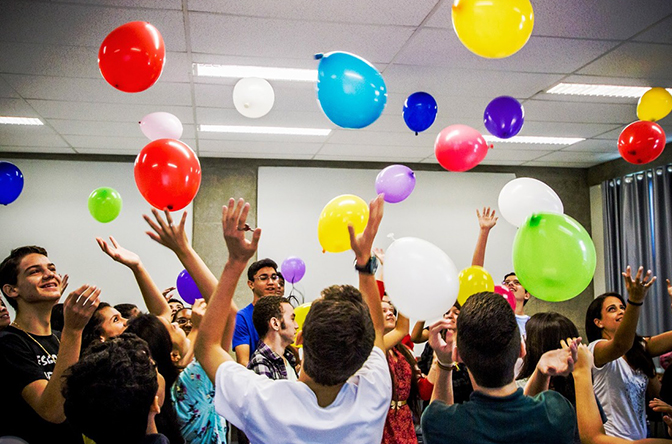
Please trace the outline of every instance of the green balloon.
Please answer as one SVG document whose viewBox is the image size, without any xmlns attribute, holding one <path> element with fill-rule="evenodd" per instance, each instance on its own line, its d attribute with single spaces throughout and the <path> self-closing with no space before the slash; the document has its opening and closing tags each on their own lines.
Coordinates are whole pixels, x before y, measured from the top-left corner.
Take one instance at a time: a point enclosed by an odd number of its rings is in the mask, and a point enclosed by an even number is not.
<svg viewBox="0 0 672 444">
<path fill-rule="evenodd" d="M 572 218 L 563 214 L 545 213 L 537 213 L 530 215 L 517 232 L 513 246 L 513 264 L 516 276 L 524 288 L 535 297 L 546 301 L 557 302 L 568 300 L 578 295 L 591 283 L 596 267 L 596 252 L 592 239 L 582 225 Z"/>
<path fill-rule="evenodd" d="M 120 213 L 122 206 L 122 199 L 119 193 L 112 188 L 106 187 L 102 187 L 94 190 L 90 195 L 88 199 L 88 208 L 90 213 L 94 219 L 102 223 L 108 223 L 115 219 Z"/>
</svg>

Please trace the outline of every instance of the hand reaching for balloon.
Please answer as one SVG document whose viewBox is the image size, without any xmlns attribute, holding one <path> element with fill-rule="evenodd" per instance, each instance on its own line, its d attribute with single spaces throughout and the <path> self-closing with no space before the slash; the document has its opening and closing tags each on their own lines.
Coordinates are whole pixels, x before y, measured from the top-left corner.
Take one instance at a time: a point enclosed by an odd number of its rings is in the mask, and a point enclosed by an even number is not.
<svg viewBox="0 0 672 444">
<path fill-rule="evenodd" d="M 495 217 L 495 210 L 493 210 L 489 207 L 483 207 L 483 213 L 481 214 L 478 209 L 476 210 L 480 229 L 489 231 L 491 229 L 496 225 L 498 218 L 499 217 Z"/>
<path fill-rule="evenodd" d="M 383 195 L 379 195 L 369 203 L 369 218 L 366 226 L 363 232 L 359 235 L 355 235 L 355 230 L 353 225 L 348 225 L 348 229 L 350 237 L 351 248 L 355 253 L 357 264 L 360 266 L 365 266 L 371 256 L 373 242 L 376 235 L 383 216 L 383 212 L 384 204 Z"/>
<path fill-rule="evenodd" d="M 373 254 L 376 256 L 381 265 L 385 265 L 384 264 L 385 253 L 383 249 L 379 248 L 374 248 L 373 250 Z"/>
<path fill-rule="evenodd" d="M 62 296 L 64 292 L 65 292 L 68 286 L 69 280 L 69 275 L 67 274 L 65 274 L 61 277 L 60 292 Z"/>
<path fill-rule="evenodd" d="M 594 359 L 593 354 L 587 346 L 583 344 L 579 344 L 577 350 L 577 359 L 574 366 L 573 373 L 583 373 L 589 375 L 591 375 Z"/>
<path fill-rule="evenodd" d="M 156 209 L 152 209 L 152 213 L 156 221 L 152 220 L 149 216 L 143 215 L 144 220 L 149 224 L 153 231 L 146 232 L 147 235 L 155 241 L 173 251 L 179 256 L 186 253 L 190 247 L 185 228 L 187 213 L 185 210 L 183 213 L 181 219 L 178 225 L 174 225 L 171 213 L 167 210 L 164 211 L 165 217 L 165 221 Z"/>
<path fill-rule="evenodd" d="M 102 251 L 104 252 L 114 260 L 132 269 L 139 266 L 141 263 L 140 257 L 135 253 L 120 246 L 116 240 L 111 236 L 109 237 L 111 245 L 101 238 L 95 238 Z"/>
<path fill-rule="evenodd" d="M 622 274 L 624 278 L 626 288 L 628 292 L 628 300 L 629 300 L 635 303 L 642 303 L 648 291 L 652 284 L 656 281 L 656 277 L 651 277 L 653 273 L 649 269 L 642 280 L 643 268 L 641 265 L 633 279 L 631 275 L 631 268 L 629 265 Z"/>
<path fill-rule="evenodd" d="M 162 293 L 163 296 L 167 301 L 171 299 L 172 297 L 172 292 L 176 290 L 176 288 L 174 285 L 163 290 Z"/>
<path fill-rule="evenodd" d="M 457 361 L 455 353 L 454 341 L 455 331 L 450 329 L 450 321 L 447 319 L 442 319 L 429 326 L 429 344 L 434 351 L 439 361 L 443 364 L 448 364 Z M 441 331 L 445 331 L 445 340 L 441 335 Z"/>
<path fill-rule="evenodd" d="M 228 201 L 228 206 L 224 206 L 222 212 L 222 222 L 224 238 L 229 252 L 229 260 L 231 261 L 248 263 L 249 259 L 253 257 L 256 252 L 261 233 L 261 228 L 256 228 L 253 232 L 252 241 L 245 239 L 246 221 L 250 208 L 250 204 L 245 202 L 242 198 L 237 202 L 232 198 Z"/>
<path fill-rule="evenodd" d="M 192 315 L 191 319 L 192 323 L 192 329 L 197 330 L 200 326 L 201 321 L 204 315 L 207 308 L 207 305 L 204 299 L 197 299 L 192 306 Z"/>
</svg>

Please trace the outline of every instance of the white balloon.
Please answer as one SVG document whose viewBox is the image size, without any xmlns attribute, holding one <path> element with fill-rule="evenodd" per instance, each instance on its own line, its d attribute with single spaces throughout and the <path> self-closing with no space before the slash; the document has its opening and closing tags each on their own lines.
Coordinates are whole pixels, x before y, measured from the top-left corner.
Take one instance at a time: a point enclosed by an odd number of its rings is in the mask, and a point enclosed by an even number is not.
<svg viewBox="0 0 672 444">
<path fill-rule="evenodd" d="M 244 116 L 250 118 L 258 118 L 264 116 L 272 109 L 275 98 L 274 91 L 269 82 L 264 79 L 258 78 L 245 78 L 238 81 L 235 86 L 233 92 L 233 99 L 234 105 L 238 112 Z"/>
<path fill-rule="evenodd" d="M 531 214 L 539 212 L 547 212 L 563 214 L 564 210 L 562 202 L 553 189 L 543 182 L 532 178 L 517 178 L 507 183 L 500 192 L 498 200 L 498 204 L 501 215 L 511 224 L 519 228 Z"/>
<path fill-rule="evenodd" d="M 391 301 L 400 312 L 410 318 L 421 320 L 429 320 L 439 318 L 452 307 L 456 300 L 459 286 L 458 277 L 458 272 L 452 260 L 441 249 L 429 242 L 418 238 L 406 237 L 394 241 L 387 250 L 385 256 L 385 287 Z"/>
<path fill-rule="evenodd" d="M 151 140 L 155 140 L 167 138 L 172 139 L 180 139 L 183 133 L 183 126 L 180 120 L 175 115 L 165 112 L 154 112 L 143 117 L 139 123 L 143 134 Z"/>
</svg>

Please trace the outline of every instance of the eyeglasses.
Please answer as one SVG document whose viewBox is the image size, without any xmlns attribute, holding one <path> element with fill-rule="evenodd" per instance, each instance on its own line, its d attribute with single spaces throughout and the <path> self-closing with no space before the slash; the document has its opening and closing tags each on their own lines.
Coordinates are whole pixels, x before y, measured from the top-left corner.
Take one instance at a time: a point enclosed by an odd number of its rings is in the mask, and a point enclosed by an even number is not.
<svg viewBox="0 0 672 444">
<path fill-rule="evenodd" d="M 261 282 L 265 282 L 269 280 L 269 279 L 272 281 L 277 281 L 279 280 L 279 276 L 275 273 L 270 275 L 265 274 L 259 275 L 261 276 L 257 276 L 253 279 L 257 279 L 261 281 Z"/>
<path fill-rule="evenodd" d="M 504 280 L 503 282 L 502 280 L 502 285 L 505 286 L 512 286 L 510 285 L 519 286 L 520 284 L 521 283 L 517 280 L 509 280 L 511 281 Z"/>
<path fill-rule="evenodd" d="M 188 323 L 192 323 L 191 319 L 185 318 L 177 318 L 176 321 L 178 325 L 185 325 Z"/>
</svg>

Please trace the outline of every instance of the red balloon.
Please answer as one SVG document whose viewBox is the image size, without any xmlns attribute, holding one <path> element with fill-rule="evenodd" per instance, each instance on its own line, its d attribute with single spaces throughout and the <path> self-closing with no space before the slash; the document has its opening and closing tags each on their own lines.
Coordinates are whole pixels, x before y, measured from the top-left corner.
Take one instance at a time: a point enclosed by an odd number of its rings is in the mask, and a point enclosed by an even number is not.
<svg viewBox="0 0 672 444">
<path fill-rule="evenodd" d="M 645 164 L 654 160 L 662 154 L 666 143 L 666 136 L 664 131 L 657 123 L 649 121 L 637 121 L 626 126 L 619 136 L 618 143 L 618 148 L 623 159 L 632 164 Z"/>
<path fill-rule="evenodd" d="M 477 165 L 485 158 L 488 148 L 487 142 L 477 130 L 465 125 L 458 124 L 447 127 L 439 133 L 435 142 L 435 155 L 441 166 L 450 171 L 460 172 L 469 170 Z"/>
<path fill-rule="evenodd" d="M 185 207 L 193 200 L 199 189 L 201 181 L 201 170 L 200 163 L 196 155 L 189 146 L 180 141 L 172 139 L 158 139 L 147 144 L 138 155 L 135 161 L 134 170 L 135 181 L 140 192 L 147 201 L 157 209 L 175 211 L 179 210 Z"/>
<path fill-rule="evenodd" d="M 132 93 L 144 91 L 153 85 L 159 78 L 163 69 L 165 58 L 165 49 L 162 36 L 154 26 L 147 22 L 138 21 L 124 24 L 111 32 L 102 43 L 98 55 L 98 64 L 102 75 L 109 84 L 122 91 Z"/>
</svg>

